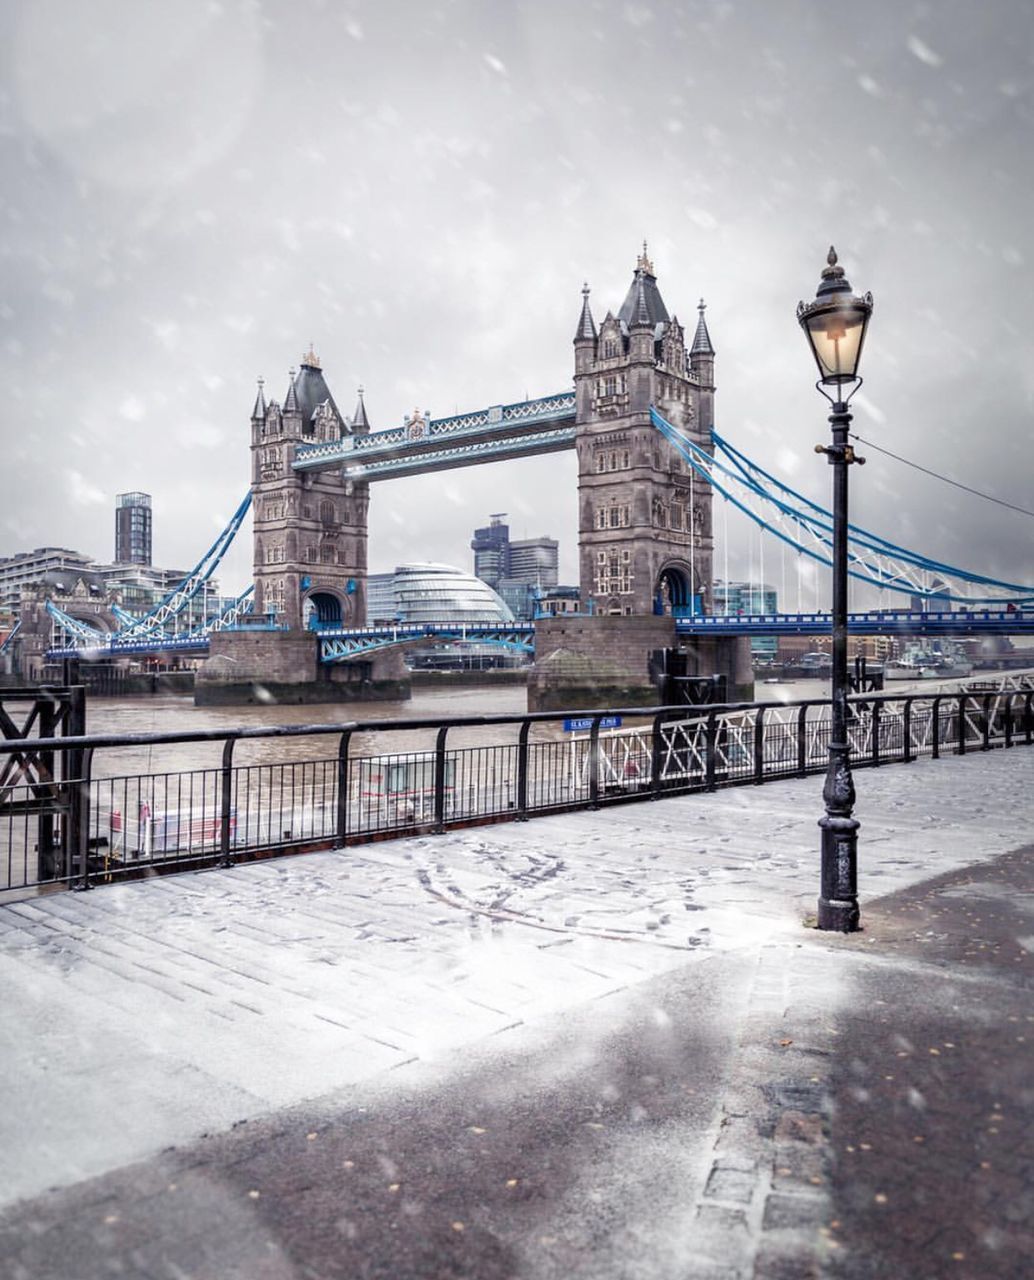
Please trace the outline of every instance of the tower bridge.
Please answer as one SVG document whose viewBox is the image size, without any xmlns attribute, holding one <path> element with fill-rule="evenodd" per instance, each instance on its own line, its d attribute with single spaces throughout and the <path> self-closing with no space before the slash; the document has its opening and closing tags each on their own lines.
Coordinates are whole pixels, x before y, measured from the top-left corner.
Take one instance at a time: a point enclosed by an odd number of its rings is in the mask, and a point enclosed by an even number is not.
<svg viewBox="0 0 1034 1280">
<path fill-rule="evenodd" d="M 115 656 L 180 649 L 211 654 L 198 679 L 219 697 L 258 681 L 287 699 L 399 695 L 406 682 L 400 651 L 418 637 L 402 628 L 371 630 L 366 625 L 367 531 L 371 485 L 384 480 L 566 450 L 576 451 L 580 581 L 583 614 L 516 628 L 466 628 L 464 638 L 534 651 L 544 680 L 562 684 L 564 655 L 583 668 L 612 668 L 608 692 L 634 696 L 627 685 L 615 685 L 622 669 L 644 665 L 648 649 L 686 643 L 700 672 L 724 671 L 733 690 L 748 683 L 750 634 L 820 634 L 830 626 L 826 614 L 716 616 L 713 608 L 714 498 L 743 511 L 766 534 L 819 563 L 829 564 L 832 517 L 740 453 L 714 426 L 715 354 L 701 299 L 691 340 L 664 301 L 644 243 L 625 299 L 597 323 L 585 285 L 573 338 L 573 386 L 535 399 L 494 405 L 438 419 L 416 409 L 398 427 L 374 430 L 361 391 L 351 417 L 339 410 L 314 349 L 291 371 L 283 400 L 267 399 L 261 378 L 250 418 L 251 472 L 250 490 L 224 532 L 181 586 L 144 618 L 126 622 L 112 634 L 51 607 L 67 639 L 50 657 L 89 647 Z M 936 603 L 939 612 L 882 611 L 853 617 L 854 634 L 1013 634 L 1034 630 L 1034 589 L 959 570 L 851 525 L 849 573 L 875 587 Z M 253 517 L 254 582 L 229 609 L 199 632 L 182 637 L 171 624 L 218 564 L 250 505 Z M 456 628 L 442 622 L 431 631 L 445 638 Z"/>
<path fill-rule="evenodd" d="M 361 395 L 351 419 L 338 411 L 315 352 L 310 350 L 290 378 L 283 402 L 267 401 L 261 382 L 251 417 L 256 614 L 274 611 L 290 629 L 304 627 L 313 613 L 321 624 L 356 628 L 364 623 L 368 507 L 372 482 L 570 449 L 577 453 L 580 577 L 586 609 L 611 616 L 653 615 L 658 599 L 667 607 L 709 606 L 712 548 L 710 487 L 651 423 L 652 406 L 702 450 L 709 450 L 714 398 L 714 353 L 701 301 L 691 345 L 677 317 L 668 313 L 645 244 L 623 303 L 597 326 L 586 285 L 574 335 L 574 387 L 551 395 L 437 419 L 415 410 L 400 427 L 373 431 Z"/>
</svg>

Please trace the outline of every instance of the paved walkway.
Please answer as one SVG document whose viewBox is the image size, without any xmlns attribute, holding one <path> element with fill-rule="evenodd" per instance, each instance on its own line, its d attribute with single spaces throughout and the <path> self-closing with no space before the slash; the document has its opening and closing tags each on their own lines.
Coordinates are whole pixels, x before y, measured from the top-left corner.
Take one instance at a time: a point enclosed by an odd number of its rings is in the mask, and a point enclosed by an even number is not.
<svg viewBox="0 0 1034 1280">
<path fill-rule="evenodd" d="M 450 834 L 26 901 L 0 909 L 1 1056 L 6 1084 L 0 1136 L 0 1277 L 249 1277 L 680 1277 L 1020 1277 L 1032 1245 L 1031 1073 L 1034 868 L 1021 849 L 1034 831 L 1034 753 L 1020 750 L 859 772 L 865 933 L 843 940 L 801 927 L 815 900 L 820 780 L 809 779 Z"/>
</svg>

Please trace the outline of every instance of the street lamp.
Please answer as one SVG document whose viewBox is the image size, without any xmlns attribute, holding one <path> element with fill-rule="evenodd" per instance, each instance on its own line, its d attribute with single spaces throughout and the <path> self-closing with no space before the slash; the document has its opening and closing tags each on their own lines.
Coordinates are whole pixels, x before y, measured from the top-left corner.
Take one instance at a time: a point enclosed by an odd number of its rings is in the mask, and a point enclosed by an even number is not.
<svg viewBox="0 0 1034 1280">
<path fill-rule="evenodd" d="M 816 452 L 824 453 L 833 469 L 832 621 L 832 710 L 828 768 L 823 793 L 826 812 L 821 821 L 821 889 L 818 905 L 818 929 L 851 933 L 860 927 L 857 891 L 857 821 L 852 815 L 856 795 L 850 767 L 848 739 L 847 613 L 848 465 L 865 460 L 856 456 L 847 438 L 852 417 L 847 404 L 862 382 L 857 372 L 873 302 L 871 293 L 855 297 L 831 246 L 814 302 L 798 304 L 797 315 L 809 343 L 820 374 L 816 387 L 831 402 L 832 445 L 816 445 Z"/>
</svg>

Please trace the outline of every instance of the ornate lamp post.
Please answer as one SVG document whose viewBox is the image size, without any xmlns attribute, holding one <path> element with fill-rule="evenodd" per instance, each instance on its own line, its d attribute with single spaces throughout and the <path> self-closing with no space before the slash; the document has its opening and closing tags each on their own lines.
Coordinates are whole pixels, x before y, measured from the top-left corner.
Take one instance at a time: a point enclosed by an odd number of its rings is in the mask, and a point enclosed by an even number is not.
<svg viewBox="0 0 1034 1280">
<path fill-rule="evenodd" d="M 821 821 L 821 889 L 818 905 L 818 929 L 851 933 L 859 928 L 857 888 L 857 820 L 852 816 L 855 799 L 847 736 L 848 707 L 847 620 L 848 465 L 865 462 L 856 456 L 847 436 L 852 417 L 847 404 L 862 382 L 857 372 L 873 302 L 871 293 L 855 297 L 831 246 L 814 302 L 798 304 L 797 317 L 809 341 L 820 375 L 816 386 L 831 404 L 832 445 L 816 445 L 816 452 L 824 453 L 833 469 L 832 621 L 832 711 L 828 769 L 823 792 L 826 812 Z"/>
</svg>

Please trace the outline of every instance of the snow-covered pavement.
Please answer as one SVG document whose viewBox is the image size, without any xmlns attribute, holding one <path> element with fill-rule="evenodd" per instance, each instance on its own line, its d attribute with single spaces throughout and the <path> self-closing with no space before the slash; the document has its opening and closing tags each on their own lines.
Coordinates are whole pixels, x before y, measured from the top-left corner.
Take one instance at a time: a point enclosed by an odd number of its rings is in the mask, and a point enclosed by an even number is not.
<svg viewBox="0 0 1034 1280">
<path fill-rule="evenodd" d="M 817 895 L 821 779 L 815 777 L 386 843 L 27 900 L 0 907 L 0 1065 L 6 1082 L 0 1119 L 0 1204 L 83 1179 L 268 1112 L 376 1078 L 413 1059 L 435 1062 L 446 1073 L 463 1047 L 503 1034 L 534 1041 L 536 1022 L 658 975 L 733 950 L 747 953 L 775 940 L 793 943 Z M 1034 824 L 1034 752 L 1020 748 L 858 772 L 862 911 L 867 900 L 1030 842 Z"/>
</svg>

